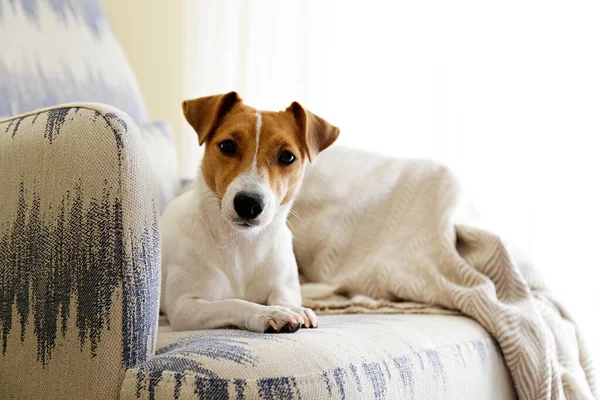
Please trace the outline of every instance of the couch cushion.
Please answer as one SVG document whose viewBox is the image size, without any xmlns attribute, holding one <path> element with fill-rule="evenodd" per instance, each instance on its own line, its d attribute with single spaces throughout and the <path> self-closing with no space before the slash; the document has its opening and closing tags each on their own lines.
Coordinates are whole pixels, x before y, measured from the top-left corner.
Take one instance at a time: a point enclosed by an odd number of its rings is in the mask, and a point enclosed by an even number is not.
<svg viewBox="0 0 600 400">
<path fill-rule="evenodd" d="M 127 372 L 122 390 L 122 398 L 142 398 L 279 399 L 448 399 L 452 398 L 503 399 L 514 398 L 512 384 L 501 355 L 494 341 L 481 326 L 466 317 L 431 315 L 341 315 L 321 317 L 321 328 L 312 330 L 302 330 L 293 334 L 259 334 L 234 330 L 223 330 L 171 333 L 164 327 L 159 335 L 158 354 L 152 359 Z"/>
<path fill-rule="evenodd" d="M 141 97 L 136 80 L 121 48 L 114 35 L 100 0 L 0 0 L 0 118 L 12 116 L 46 107 L 75 102 L 95 102 L 108 104 L 126 113 L 138 124 L 148 122 L 147 112 Z"/>
<path fill-rule="evenodd" d="M 171 126 L 167 122 L 158 121 L 150 123 L 138 125 L 146 146 L 152 167 L 152 174 L 155 180 L 156 196 L 156 200 L 161 214 L 167 206 L 176 196 L 181 184 L 178 174 L 177 156 L 173 139 Z"/>
</svg>

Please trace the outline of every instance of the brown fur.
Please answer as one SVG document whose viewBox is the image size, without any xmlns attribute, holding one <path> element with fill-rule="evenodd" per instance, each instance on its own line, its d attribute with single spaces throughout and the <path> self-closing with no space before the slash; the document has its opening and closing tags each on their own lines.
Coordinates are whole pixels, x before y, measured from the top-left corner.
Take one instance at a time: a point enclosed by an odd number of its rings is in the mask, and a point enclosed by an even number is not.
<svg viewBox="0 0 600 400">
<path fill-rule="evenodd" d="M 205 144 L 205 151 L 202 163 L 202 174 L 207 184 L 221 199 L 232 180 L 251 167 L 256 149 L 256 110 L 244 104 L 235 91 L 227 94 L 200 98 L 183 102 L 183 111 L 187 120 L 197 133 L 200 145 Z M 299 190 L 302 181 L 305 161 L 313 161 L 315 156 L 333 143 L 339 135 L 339 129 L 304 109 L 295 101 L 286 111 L 272 112 L 261 112 L 262 124 L 257 157 L 257 172 L 268 178 L 270 186 L 281 205 L 291 201 Z M 232 140 L 236 143 L 238 150 L 234 156 L 222 154 L 218 145 L 225 140 Z M 279 155 L 286 150 L 296 155 L 297 160 L 291 165 L 280 165 L 278 161 Z"/>
</svg>

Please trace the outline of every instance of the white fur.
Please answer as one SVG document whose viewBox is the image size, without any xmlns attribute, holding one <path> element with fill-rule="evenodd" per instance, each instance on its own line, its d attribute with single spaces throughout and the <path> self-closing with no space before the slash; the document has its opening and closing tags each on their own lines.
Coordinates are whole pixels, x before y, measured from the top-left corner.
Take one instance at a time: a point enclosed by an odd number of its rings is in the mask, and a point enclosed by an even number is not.
<svg viewBox="0 0 600 400">
<path fill-rule="evenodd" d="M 260 141 L 261 130 L 262 126 L 262 116 L 258 110 L 256 112 L 257 119 L 256 128 L 256 146 L 253 160 L 252 165 L 252 171 L 256 172 L 257 170 L 257 159 Z"/>
<path fill-rule="evenodd" d="M 290 209 L 290 204 L 280 206 L 270 188 L 267 176 L 262 176 L 256 167 L 256 156 L 252 168 L 236 177 L 229 186 L 221 201 L 208 187 L 200 174 L 195 188 L 180 195 L 168 207 L 160 220 L 162 263 L 162 279 L 161 310 L 165 311 L 174 330 L 190 330 L 220 328 L 231 326 L 263 333 L 270 325 L 278 331 L 289 322 L 315 328 L 319 322 L 312 310 L 301 307 L 301 294 L 296 261 L 292 246 L 292 235 L 285 222 Z M 239 191 L 248 191 L 262 195 L 265 200 L 264 211 L 257 220 L 258 226 L 250 228 L 242 228 L 234 223 L 237 216 L 233 206 L 233 198 Z M 259 143 L 261 117 L 257 112 L 257 148 Z"/>
</svg>

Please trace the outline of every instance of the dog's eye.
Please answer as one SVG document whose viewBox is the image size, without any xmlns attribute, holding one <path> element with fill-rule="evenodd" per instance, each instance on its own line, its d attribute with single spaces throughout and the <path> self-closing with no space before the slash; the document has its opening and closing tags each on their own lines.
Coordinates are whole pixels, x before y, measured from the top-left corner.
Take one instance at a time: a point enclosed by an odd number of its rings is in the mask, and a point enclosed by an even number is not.
<svg viewBox="0 0 600 400">
<path fill-rule="evenodd" d="M 233 155 L 237 152 L 237 147 L 234 141 L 232 140 L 224 140 L 218 144 L 218 146 L 222 153 L 226 155 Z"/>
<path fill-rule="evenodd" d="M 293 163 L 296 159 L 295 155 L 288 151 L 283 151 L 279 156 L 278 161 L 280 164 L 285 165 L 289 165 Z"/>
</svg>

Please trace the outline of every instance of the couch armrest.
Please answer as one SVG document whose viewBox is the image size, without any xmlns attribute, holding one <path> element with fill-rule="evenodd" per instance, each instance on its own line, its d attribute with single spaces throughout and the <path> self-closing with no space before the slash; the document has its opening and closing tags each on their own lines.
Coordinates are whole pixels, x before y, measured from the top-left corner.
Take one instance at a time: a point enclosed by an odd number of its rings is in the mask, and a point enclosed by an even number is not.
<svg viewBox="0 0 600 400">
<path fill-rule="evenodd" d="M 21 115 L 0 122 L 0 398 L 50 398 L 117 398 L 125 370 L 150 356 L 154 349 L 159 303 L 160 277 L 159 235 L 150 164 L 138 129 L 128 116 L 113 108 L 98 104 L 70 104 Z"/>
</svg>

